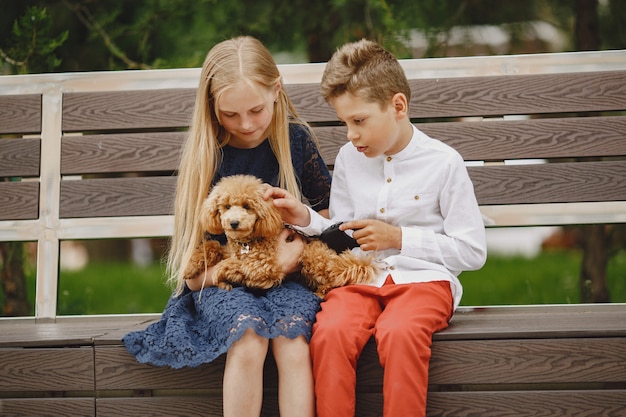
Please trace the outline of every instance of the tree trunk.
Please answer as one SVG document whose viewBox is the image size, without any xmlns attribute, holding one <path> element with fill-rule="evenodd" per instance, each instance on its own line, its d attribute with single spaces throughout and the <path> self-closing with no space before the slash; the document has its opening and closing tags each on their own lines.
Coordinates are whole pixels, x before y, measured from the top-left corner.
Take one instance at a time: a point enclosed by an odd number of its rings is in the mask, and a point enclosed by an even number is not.
<svg viewBox="0 0 626 417">
<path fill-rule="evenodd" d="M 575 14 L 576 18 L 575 29 L 575 35 L 576 49 L 580 51 L 597 50 L 600 48 L 600 41 L 598 15 L 597 11 L 598 1 L 596 0 L 576 0 L 575 7 Z"/>
<path fill-rule="evenodd" d="M 581 302 L 609 302 L 610 300 L 608 288 L 606 282 L 606 272 L 609 255 L 609 242 L 605 225 L 591 225 L 582 227 L 582 233 L 583 255 L 580 279 Z"/>
<path fill-rule="evenodd" d="M 27 298 L 27 291 L 24 270 L 24 244 L 21 242 L 6 242 L 0 244 L 0 256 L 2 260 L 2 267 L 0 274 L 4 299 L 3 312 L 3 316 L 11 317 L 18 316 L 28 316 L 32 314 L 32 308 Z"/>
<path fill-rule="evenodd" d="M 580 275 L 581 302 L 609 302 L 610 298 L 606 281 L 606 271 L 609 257 L 608 232 L 603 224 L 581 227 L 583 258 Z M 575 12 L 576 18 L 575 31 L 576 49 L 580 51 L 591 50 L 598 50 L 600 46 L 600 40 L 597 7 L 598 0 L 575 0 Z"/>
</svg>

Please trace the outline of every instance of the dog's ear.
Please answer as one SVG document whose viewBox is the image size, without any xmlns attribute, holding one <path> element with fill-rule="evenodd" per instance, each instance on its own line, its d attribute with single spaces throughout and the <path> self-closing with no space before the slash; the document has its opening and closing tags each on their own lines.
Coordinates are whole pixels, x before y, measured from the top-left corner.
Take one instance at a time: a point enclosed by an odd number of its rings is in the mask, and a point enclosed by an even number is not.
<svg viewBox="0 0 626 417">
<path fill-rule="evenodd" d="M 284 223 L 278 210 L 274 205 L 272 199 L 264 200 L 262 196 L 264 192 L 263 189 L 257 193 L 252 204 L 259 218 L 255 225 L 256 233 L 259 236 L 271 236 L 280 233 L 284 227 Z"/>
<path fill-rule="evenodd" d="M 224 230 L 221 224 L 221 219 L 219 209 L 219 202 L 221 198 L 218 191 L 214 188 L 212 191 L 202 204 L 200 220 L 204 230 L 214 235 L 223 234 Z"/>
</svg>

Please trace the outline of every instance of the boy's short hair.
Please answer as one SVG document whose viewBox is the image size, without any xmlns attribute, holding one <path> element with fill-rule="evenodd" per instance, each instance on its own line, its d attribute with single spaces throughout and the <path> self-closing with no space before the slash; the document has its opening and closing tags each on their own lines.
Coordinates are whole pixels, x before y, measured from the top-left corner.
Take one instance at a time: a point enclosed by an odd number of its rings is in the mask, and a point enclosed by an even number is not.
<svg viewBox="0 0 626 417">
<path fill-rule="evenodd" d="M 363 39 L 359 41 L 346 44 L 336 51 L 326 65 L 321 82 L 321 90 L 323 98 L 328 101 L 347 92 L 370 102 L 375 102 L 384 107 L 396 93 L 403 93 L 409 103 L 411 91 L 406 75 L 397 58 L 391 53 L 375 42 Z"/>
</svg>

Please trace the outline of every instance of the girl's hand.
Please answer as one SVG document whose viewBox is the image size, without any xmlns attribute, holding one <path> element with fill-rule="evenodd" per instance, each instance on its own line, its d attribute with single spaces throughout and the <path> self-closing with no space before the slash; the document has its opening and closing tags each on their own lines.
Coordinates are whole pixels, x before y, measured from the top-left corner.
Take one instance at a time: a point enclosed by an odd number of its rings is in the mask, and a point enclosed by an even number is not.
<svg viewBox="0 0 626 417">
<path fill-rule="evenodd" d="M 187 287 L 192 291 L 197 291 L 203 288 L 216 285 L 213 279 L 213 266 L 207 268 L 206 272 L 201 272 L 194 277 L 189 279 L 185 280 Z"/>
<path fill-rule="evenodd" d="M 268 188 L 263 197 L 266 200 L 272 197 L 274 206 L 278 209 L 284 222 L 290 224 L 298 226 L 307 226 L 311 221 L 309 212 L 304 204 L 287 191 L 281 188 L 268 186 Z"/>
<path fill-rule="evenodd" d="M 355 220 L 342 223 L 339 227 L 343 231 L 353 229 L 353 235 L 362 250 L 366 251 L 377 250 L 383 250 L 391 248 L 398 249 L 402 249 L 402 229 L 379 220 L 367 219 Z"/>
<path fill-rule="evenodd" d="M 300 258 L 303 252 L 306 243 L 301 235 L 291 230 L 286 229 L 279 235 L 278 254 L 278 260 L 282 267 L 282 271 L 285 275 L 299 271 L 301 267 Z"/>
</svg>

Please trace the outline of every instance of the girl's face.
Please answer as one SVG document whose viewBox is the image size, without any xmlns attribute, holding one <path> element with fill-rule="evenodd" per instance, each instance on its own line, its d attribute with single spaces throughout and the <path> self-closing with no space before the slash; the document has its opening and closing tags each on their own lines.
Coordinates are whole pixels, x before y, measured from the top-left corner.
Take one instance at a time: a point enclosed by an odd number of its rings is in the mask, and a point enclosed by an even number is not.
<svg viewBox="0 0 626 417">
<path fill-rule="evenodd" d="M 241 81 L 223 93 L 219 100 L 219 119 L 223 127 L 232 135 L 229 145 L 239 148 L 253 148 L 259 145 L 266 139 L 274 111 L 274 105 L 281 85 L 277 83 L 274 89 L 254 88 L 249 84 Z"/>
</svg>

